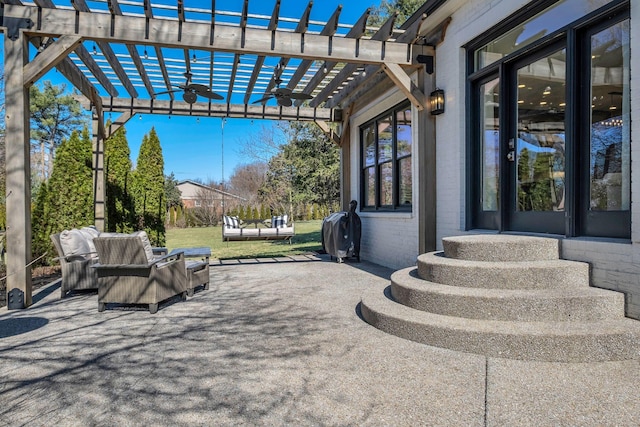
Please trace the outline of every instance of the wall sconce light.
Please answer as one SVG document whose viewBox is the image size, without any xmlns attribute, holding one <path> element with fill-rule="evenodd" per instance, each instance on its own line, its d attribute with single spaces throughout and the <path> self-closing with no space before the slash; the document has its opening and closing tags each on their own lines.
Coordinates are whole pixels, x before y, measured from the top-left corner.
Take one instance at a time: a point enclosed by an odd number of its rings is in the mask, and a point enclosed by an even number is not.
<svg viewBox="0 0 640 427">
<path fill-rule="evenodd" d="M 444 90 L 436 88 L 430 95 L 429 98 L 431 109 L 431 115 L 438 115 L 444 113 L 445 107 L 445 103 Z"/>
</svg>

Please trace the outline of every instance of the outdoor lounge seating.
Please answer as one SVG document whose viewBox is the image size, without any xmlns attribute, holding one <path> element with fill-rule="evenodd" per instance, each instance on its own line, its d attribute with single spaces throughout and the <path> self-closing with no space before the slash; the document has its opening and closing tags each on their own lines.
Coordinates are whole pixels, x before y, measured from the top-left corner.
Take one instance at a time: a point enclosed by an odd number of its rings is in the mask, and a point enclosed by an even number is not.
<svg viewBox="0 0 640 427">
<path fill-rule="evenodd" d="M 61 299 L 70 291 L 75 290 L 82 290 L 97 289 L 98 285 L 97 280 L 97 271 L 92 267 L 97 261 L 97 254 L 92 241 L 99 233 L 94 227 L 85 227 L 81 229 L 66 230 L 52 235 L 50 237 L 58 253 L 57 261 L 60 260 L 62 277 L 61 288 Z"/>
<path fill-rule="evenodd" d="M 155 258 L 147 236 L 145 232 L 137 232 L 130 235 L 101 236 L 94 239 L 95 245 L 100 262 L 93 266 L 97 271 L 98 279 L 98 311 L 103 312 L 109 303 L 126 304 L 148 304 L 150 313 L 156 313 L 159 303 L 179 294 L 186 300 L 188 289 L 184 253 L 178 252 Z"/>
<path fill-rule="evenodd" d="M 273 216 L 270 222 L 270 227 L 259 228 L 257 222 L 253 221 L 256 227 L 250 228 L 245 226 L 239 221 L 237 217 L 233 217 L 225 216 L 222 235 L 223 241 L 244 241 L 267 240 L 282 240 L 291 242 L 292 237 L 296 234 L 293 222 L 289 226 L 287 222 L 288 218 L 287 214 L 282 216 Z"/>
</svg>

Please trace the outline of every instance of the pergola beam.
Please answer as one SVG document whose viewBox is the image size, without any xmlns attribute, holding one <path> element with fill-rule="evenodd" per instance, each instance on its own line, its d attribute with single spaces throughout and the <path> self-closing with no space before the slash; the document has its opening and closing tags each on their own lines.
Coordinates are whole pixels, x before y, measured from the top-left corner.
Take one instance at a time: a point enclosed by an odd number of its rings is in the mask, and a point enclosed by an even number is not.
<svg viewBox="0 0 640 427">
<path fill-rule="evenodd" d="M 416 85 L 411 79 L 409 75 L 399 66 L 395 64 L 386 64 L 381 67 L 389 77 L 395 84 L 416 107 L 417 109 L 421 111 L 427 107 L 427 103 L 428 101 L 426 96 Z"/>
<path fill-rule="evenodd" d="M 29 63 L 24 67 L 23 74 L 24 83 L 29 86 L 36 82 L 41 77 L 54 67 L 65 59 L 69 53 L 76 49 L 82 41 L 82 38 L 76 35 L 64 35 L 48 46 L 42 51 Z"/>
<path fill-rule="evenodd" d="M 401 65 L 408 65 L 412 63 L 411 44 L 399 43 L 387 43 L 376 40 L 324 36 L 317 34 L 290 32 L 280 30 L 272 31 L 267 29 L 248 27 L 241 31 L 235 26 L 217 23 L 212 37 L 212 28 L 209 23 L 193 22 L 182 22 L 162 19 L 92 13 L 78 12 L 71 10 L 54 9 L 25 6 L 5 5 L 4 12 L 5 17 L 29 19 L 40 24 L 28 31 L 36 35 L 53 36 L 64 34 L 76 34 L 82 37 L 102 42 L 137 43 L 181 49 L 199 49 L 212 52 L 221 51 L 243 54 L 269 55 L 282 57 L 341 62 L 355 62 L 366 64 L 395 63 Z"/>
<path fill-rule="evenodd" d="M 265 61 L 266 57 L 263 55 L 259 55 L 256 59 L 250 79 L 245 94 L 243 103 L 248 104 L 252 93 Z M 274 32 L 277 28 L 279 20 L 279 13 L 281 4 L 281 0 L 276 0 L 270 21 L 267 27 L 268 30 Z"/>
<path fill-rule="evenodd" d="M 288 64 L 290 58 L 286 57 L 282 57 L 279 62 L 277 68 L 274 72 L 272 77 L 265 90 L 263 95 L 263 99 L 267 99 L 265 98 L 272 93 L 272 90 L 276 85 L 280 79 L 281 75 Z M 311 10 L 314 2 L 310 0 L 302 15 L 296 28 L 294 32 L 304 35 L 308 28 Z M 262 102 L 266 104 L 266 101 Z"/>
<path fill-rule="evenodd" d="M 350 63 L 345 65 L 341 71 L 316 96 L 309 104 L 312 106 L 318 106 L 330 96 L 356 71 L 359 65 L 354 63 Z M 395 22 L 397 18 L 398 12 L 393 13 L 372 37 L 372 40 L 375 40 L 385 42 L 392 36 Z"/>
<path fill-rule="evenodd" d="M 301 60 L 301 62 L 287 85 L 287 88 L 294 90 L 298 83 L 309 69 L 313 62 L 314 61 L 307 59 Z M 326 24 L 320 34 L 326 36 L 334 36 L 338 28 L 339 17 L 342 10 L 342 5 L 338 5 L 338 6 L 327 23 Z"/>
<path fill-rule="evenodd" d="M 323 81 L 326 76 L 337 64 L 337 62 L 332 60 L 329 61 L 325 60 L 324 66 L 319 69 L 306 86 L 302 92 L 307 94 L 311 94 L 319 84 Z M 345 38 L 350 38 L 358 41 L 365 34 L 367 21 L 371 12 L 371 8 L 367 8 L 356 23 L 346 35 Z M 300 102 L 296 102 L 296 106 L 300 104 Z"/>
<path fill-rule="evenodd" d="M 337 145 L 340 146 L 340 138 L 336 133 L 329 125 L 326 121 L 322 121 L 318 120 L 319 121 L 315 121 L 315 123 L 329 139 Z"/>
<path fill-rule="evenodd" d="M 336 109 L 331 109 L 303 107 L 292 107 L 234 104 L 229 105 L 220 103 L 197 103 L 191 104 L 181 101 L 172 101 L 118 98 L 107 98 L 102 99 L 103 112 L 129 112 L 133 114 L 155 114 L 203 117 L 220 117 L 283 120 L 312 121 L 321 121 L 332 122 L 340 119 L 341 111 Z"/>
<path fill-rule="evenodd" d="M 107 139 L 114 135 L 117 131 L 125 125 L 135 114 L 129 111 L 124 111 L 112 122 L 109 123 L 109 126 L 106 127 L 106 131 L 105 139 Z"/>
</svg>

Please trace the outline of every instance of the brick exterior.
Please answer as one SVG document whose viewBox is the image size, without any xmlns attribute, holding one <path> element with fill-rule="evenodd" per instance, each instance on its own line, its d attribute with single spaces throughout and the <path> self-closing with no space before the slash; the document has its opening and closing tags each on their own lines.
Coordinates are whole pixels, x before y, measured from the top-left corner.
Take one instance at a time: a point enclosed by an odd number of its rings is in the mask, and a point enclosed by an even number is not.
<svg viewBox="0 0 640 427">
<path fill-rule="evenodd" d="M 437 240 L 441 249 L 441 239 L 447 236 L 483 232 L 479 230 L 466 231 L 466 190 L 465 99 L 466 69 L 464 45 L 530 2 L 522 0 L 483 0 L 477 1 L 449 0 L 429 18 L 435 23 L 452 16 L 444 41 L 436 49 L 436 84 L 446 92 L 446 113 L 436 117 L 437 149 Z M 568 259 L 589 262 L 592 268 L 591 282 L 593 286 L 624 292 L 626 296 L 626 315 L 640 320 L 640 206 L 632 198 L 632 242 L 588 238 L 562 239 L 562 256 Z M 363 228 L 362 258 L 397 269 L 415 264 L 418 244 L 417 239 L 418 221 L 416 207 L 420 196 L 416 190 L 417 167 L 414 160 L 414 213 L 410 215 L 361 212 Z M 360 180 L 359 126 L 405 99 L 398 90 L 391 90 L 352 116 L 351 126 L 351 197 L 358 199 Z M 640 172 L 640 149 L 634 146 L 635 135 L 640 135 L 640 94 L 640 78 L 631 78 L 632 150 L 632 195 L 640 194 L 640 180 L 635 178 Z M 633 1 L 631 5 L 631 70 L 640 70 L 640 55 L 632 49 L 640 43 L 640 3 Z M 414 143 L 414 155 L 420 147 L 420 143 Z"/>
</svg>

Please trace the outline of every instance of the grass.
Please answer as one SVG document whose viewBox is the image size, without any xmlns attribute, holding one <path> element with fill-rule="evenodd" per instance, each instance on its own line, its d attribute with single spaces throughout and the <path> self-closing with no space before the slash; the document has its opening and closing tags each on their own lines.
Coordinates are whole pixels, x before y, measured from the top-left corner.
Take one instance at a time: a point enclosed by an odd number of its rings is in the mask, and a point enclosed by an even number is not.
<svg viewBox="0 0 640 427">
<path fill-rule="evenodd" d="M 306 253 L 322 249 L 321 240 L 321 230 L 322 220 L 315 220 L 311 221 L 300 221 L 295 223 L 295 234 L 291 243 L 279 241 L 256 241 L 222 242 L 222 227 L 177 228 L 166 230 L 166 245 L 169 250 L 181 247 L 191 247 L 206 246 L 211 248 L 212 258 L 225 259 L 269 257 L 285 256 Z"/>
</svg>

